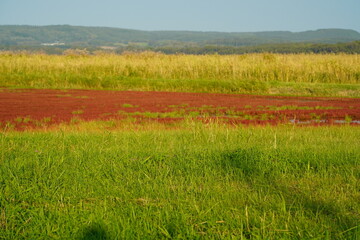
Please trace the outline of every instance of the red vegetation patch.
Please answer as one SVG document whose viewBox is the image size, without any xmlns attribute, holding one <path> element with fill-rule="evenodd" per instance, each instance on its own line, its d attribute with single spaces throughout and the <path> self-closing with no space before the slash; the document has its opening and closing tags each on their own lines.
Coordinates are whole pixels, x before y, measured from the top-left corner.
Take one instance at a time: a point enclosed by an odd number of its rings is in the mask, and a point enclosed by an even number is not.
<svg viewBox="0 0 360 240">
<path fill-rule="evenodd" d="M 77 90 L 36 90 L 22 89 L 18 90 L 0 89 L 0 128 L 10 125 L 18 129 L 29 127 L 39 127 L 79 120 L 100 120 L 134 118 L 138 120 L 147 119 L 166 123 L 180 120 L 186 117 L 208 121 L 213 118 L 234 124 L 272 124 L 285 123 L 308 124 L 341 124 L 346 123 L 360 125 L 360 100 L 355 98 L 321 98 L 265 96 L 221 94 L 193 93 L 151 92 L 119 91 Z"/>
</svg>

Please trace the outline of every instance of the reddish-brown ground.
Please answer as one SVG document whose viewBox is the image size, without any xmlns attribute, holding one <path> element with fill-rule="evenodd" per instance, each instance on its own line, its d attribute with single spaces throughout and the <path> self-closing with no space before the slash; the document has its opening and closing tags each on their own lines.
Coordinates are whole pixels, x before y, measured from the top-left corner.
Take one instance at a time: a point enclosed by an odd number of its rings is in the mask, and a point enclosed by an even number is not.
<svg viewBox="0 0 360 240">
<path fill-rule="evenodd" d="M 89 120 L 100 120 L 124 118 L 130 117 L 138 119 L 149 119 L 164 122 L 177 120 L 183 117 L 191 117 L 199 119 L 208 119 L 215 118 L 235 124 L 269 124 L 286 123 L 309 124 L 338 124 L 347 123 L 360 125 L 360 99 L 352 98 L 321 98 L 265 96 L 221 94 L 193 93 L 148 92 L 120 91 L 78 90 L 58 90 L 0 89 L 0 129 L 10 125 L 19 129 L 30 126 L 40 126 L 56 124 L 62 122 L 69 122 L 74 119 Z"/>
</svg>

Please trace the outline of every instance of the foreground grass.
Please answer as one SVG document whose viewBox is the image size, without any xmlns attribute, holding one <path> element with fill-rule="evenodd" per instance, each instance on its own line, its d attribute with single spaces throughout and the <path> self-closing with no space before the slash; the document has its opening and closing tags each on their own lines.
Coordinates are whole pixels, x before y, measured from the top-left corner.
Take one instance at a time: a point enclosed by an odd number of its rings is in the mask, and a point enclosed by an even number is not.
<svg viewBox="0 0 360 240">
<path fill-rule="evenodd" d="M 3 132 L 0 137 L 0 239 L 47 239 L 51 238 L 78 239 L 155 239 L 176 238 L 197 239 L 201 238 L 212 239 L 356 239 L 360 234 L 359 224 L 360 148 L 359 139 L 360 131 L 359 127 L 312 127 L 296 128 L 284 126 L 274 127 L 249 127 L 227 128 L 211 124 L 205 125 L 190 122 L 181 129 L 164 130 L 160 127 L 140 130 L 104 131 L 76 131 L 30 132 L 23 133 Z"/>
<path fill-rule="evenodd" d="M 5 53 L 0 54 L 0 86 L 5 87 L 40 88 L 56 88 L 105 89 L 153 91 L 172 91 L 263 94 L 354 97 L 360 97 L 360 57 L 356 55 L 312 55 L 300 54 L 296 55 L 262 54 L 233 55 L 229 56 L 209 55 L 205 56 L 183 55 L 166 55 L 148 52 L 138 54 L 83 56 L 57 56 Z"/>
</svg>

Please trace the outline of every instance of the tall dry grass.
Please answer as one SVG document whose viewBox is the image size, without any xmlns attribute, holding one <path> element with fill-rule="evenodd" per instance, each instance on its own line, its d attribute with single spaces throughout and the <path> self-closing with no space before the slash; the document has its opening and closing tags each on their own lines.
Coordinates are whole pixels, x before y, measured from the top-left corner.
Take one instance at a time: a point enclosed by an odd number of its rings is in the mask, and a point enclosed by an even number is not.
<svg viewBox="0 0 360 240">
<path fill-rule="evenodd" d="M 288 55 L 272 54 L 223 55 L 208 55 L 204 56 L 190 55 L 167 55 L 151 52 L 129 53 L 121 55 L 102 54 L 98 55 L 71 54 L 60 56 L 54 56 L 38 54 L 23 54 L 5 53 L 0 54 L 0 86 L 55 88 L 102 88 L 127 89 L 154 90 L 175 90 L 186 84 L 187 88 L 182 90 L 207 91 L 207 89 L 196 89 L 202 87 L 228 89 L 224 92 L 237 92 L 238 88 L 246 87 L 246 82 L 256 82 L 261 83 L 251 88 L 263 87 L 263 84 L 274 82 L 291 83 L 338 84 L 360 84 L 360 57 L 356 55 L 332 55 L 292 54 Z"/>
</svg>

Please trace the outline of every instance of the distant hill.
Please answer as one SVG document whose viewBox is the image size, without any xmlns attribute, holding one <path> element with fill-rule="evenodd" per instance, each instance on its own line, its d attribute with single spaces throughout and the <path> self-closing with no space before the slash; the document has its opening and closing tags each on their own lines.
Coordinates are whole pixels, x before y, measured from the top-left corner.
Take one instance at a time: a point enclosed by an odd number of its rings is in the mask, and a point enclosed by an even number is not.
<svg viewBox="0 0 360 240">
<path fill-rule="evenodd" d="M 119 47 L 123 46 L 136 45 L 149 47 L 182 46 L 205 46 L 209 45 L 224 46 L 254 46 L 264 44 L 287 43 L 325 43 L 329 44 L 334 43 L 342 43 L 360 40 L 360 33 L 354 30 L 338 29 L 324 29 L 312 31 L 298 32 L 281 31 L 232 33 L 224 32 L 207 32 L 185 31 L 145 31 L 126 29 L 102 27 L 88 27 L 64 25 L 43 26 L 7 25 L 0 25 L 0 46 L 25 46 L 58 45 L 91 47 L 110 46 Z"/>
</svg>

